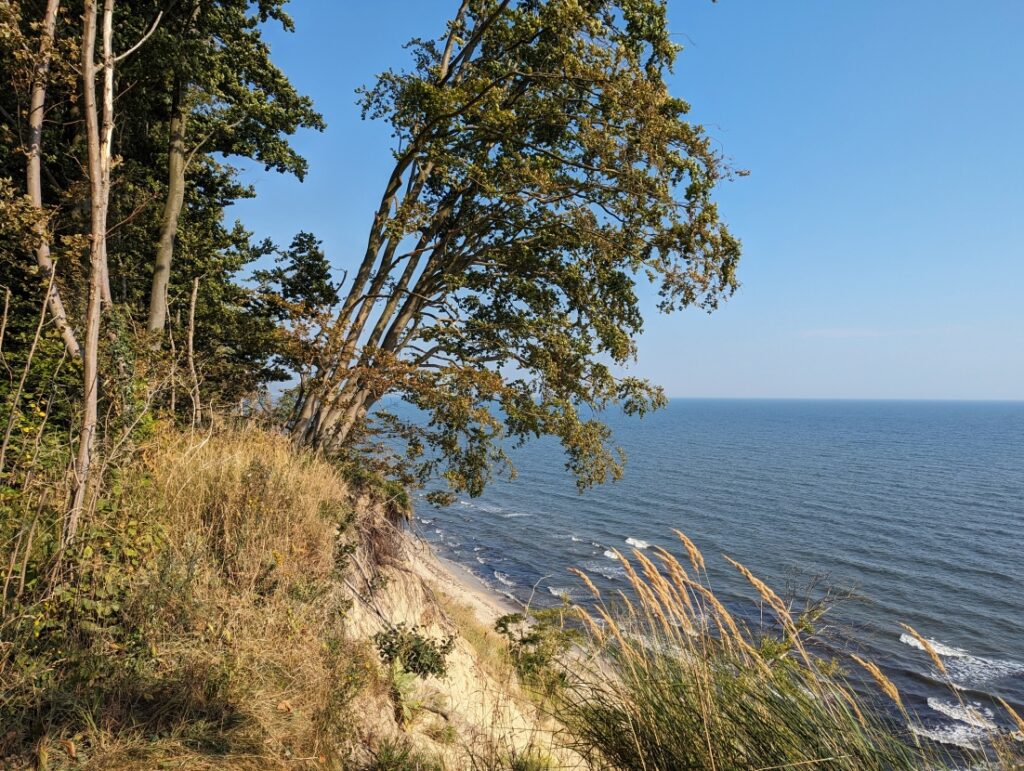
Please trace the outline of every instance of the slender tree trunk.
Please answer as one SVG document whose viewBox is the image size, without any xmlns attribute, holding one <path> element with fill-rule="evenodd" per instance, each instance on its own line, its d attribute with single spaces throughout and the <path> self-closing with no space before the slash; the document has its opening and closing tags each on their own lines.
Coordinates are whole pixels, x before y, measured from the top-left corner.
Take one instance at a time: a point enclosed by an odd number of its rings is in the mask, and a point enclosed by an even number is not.
<svg viewBox="0 0 1024 771">
<path fill-rule="evenodd" d="M 195 315 L 200 280 L 198 276 L 193 278 L 192 290 L 190 297 L 188 323 L 186 356 L 192 382 L 191 396 L 193 405 L 193 415 L 192 426 L 198 425 L 202 419 L 202 414 L 199 379 L 195 363 L 194 350 Z"/>
<path fill-rule="evenodd" d="M 176 235 L 184 200 L 186 155 L 185 149 L 186 113 L 183 102 L 183 85 L 176 75 L 172 100 L 172 112 L 169 127 L 168 160 L 168 190 L 163 213 L 160 235 L 154 265 L 150 297 L 147 327 L 150 332 L 162 331 L 166 322 L 168 288 Z"/>
<path fill-rule="evenodd" d="M 91 239 L 90 250 L 89 284 L 83 364 L 83 398 L 82 421 L 74 470 L 74 487 L 71 504 L 63 534 L 63 544 L 68 545 L 75 537 L 90 487 L 98 421 L 99 363 L 99 342 L 105 298 L 104 284 L 107 279 L 106 227 L 109 196 L 111 145 L 113 126 L 113 73 L 112 32 L 113 0 L 105 0 L 103 12 L 103 67 L 102 126 L 97 103 L 95 50 L 98 15 L 97 0 L 85 0 L 82 49 L 82 77 L 88 151 L 88 173 L 90 184 Z"/>
<path fill-rule="evenodd" d="M 32 204 L 42 213 L 43 207 L 41 176 L 42 165 L 41 148 L 46 95 L 59 5 L 59 0 L 48 0 L 41 30 L 38 57 L 36 64 L 32 87 L 29 117 L 29 141 L 26 174 L 27 191 Z M 58 286 L 54 280 L 51 285 L 48 301 L 51 315 L 69 353 L 76 358 L 81 357 L 81 349 L 68 319 Z M 36 225 L 37 244 L 36 251 L 37 264 L 48 278 L 54 275 L 55 267 L 51 258 L 49 238 L 45 224 L 41 216 Z"/>
</svg>

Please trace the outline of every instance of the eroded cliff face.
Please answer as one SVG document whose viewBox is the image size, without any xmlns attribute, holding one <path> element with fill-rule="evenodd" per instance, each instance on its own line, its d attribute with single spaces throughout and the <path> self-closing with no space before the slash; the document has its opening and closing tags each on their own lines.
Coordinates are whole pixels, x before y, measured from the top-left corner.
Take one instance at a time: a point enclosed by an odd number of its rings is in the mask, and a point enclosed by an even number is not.
<svg viewBox="0 0 1024 771">
<path fill-rule="evenodd" d="M 585 768 L 579 758 L 558 747 L 559 727 L 555 720 L 545 715 L 520 686 L 508 658 L 504 639 L 494 631 L 494 622 L 500 615 L 515 610 L 473 585 L 471 577 L 440 561 L 425 543 L 383 515 L 369 500 L 356 501 L 362 524 L 360 545 L 352 555 L 351 568 L 345 581 L 352 603 L 344 621 L 348 637 L 372 644 L 375 635 L 402 624 L 431 641 L 454 637 L 444 676 L 408 677 L 396 688 L 394 672 L 382 662 L 377 681 L 355 698 L 352 713 L 359 718 L 359 743 L 351 749 L 353 764 L 373 764 L 375 755 L 400 745 L 445 769 L 506 768 L 529 757 L 542 768 Z"/>
</svg>

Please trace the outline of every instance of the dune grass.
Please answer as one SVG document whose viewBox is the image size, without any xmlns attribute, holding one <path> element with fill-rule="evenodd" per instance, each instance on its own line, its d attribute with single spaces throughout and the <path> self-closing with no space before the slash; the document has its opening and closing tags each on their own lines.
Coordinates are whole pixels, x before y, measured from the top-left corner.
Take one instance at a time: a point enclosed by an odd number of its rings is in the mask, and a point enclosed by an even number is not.
<svg viewBox="0 0 1024 771">
<path fill-rule="evenodd" d="M 938 747 L 924 746 L 908 728 L 911 718 L 896 687 L 874 663 L 855 656 L 844 662 L 819 655 L 812 626 L 819 609 L 796 615 L 771 588 L 740 564 L 729 560 L 747 581 L 768 623 L 753 630 L 734 617 L 709 587 L 703 555 L 684 534 L 678 533 L 687 554 L 685 564 L 663 548 L 654 548 L 654 559 L 635 549 L 632 560 L 619 553 L 631 590 L 604 598 L 586 574 L 577 573 L 595 597 L 593 606 L 575 608 L 588 640 L 564 665 L 566 684 L 559 694 L 558 716 L 566 726 L 569 743 L 595 768 L 653 771 L 693 769 L 812 769 L 862 770 L 948 768 L 954 760 Z M 995 738 L 990 749 L 967 759 L 973 768 L 1018 768 L 1024 761 L 1017 741 L 1006 736 Z M 852 666 L 864 669 L 876 687 L 875 695 L 855 691 L 846 677 Z M 887 699 L 896 710 L 882 708 Z"/>
</svg>

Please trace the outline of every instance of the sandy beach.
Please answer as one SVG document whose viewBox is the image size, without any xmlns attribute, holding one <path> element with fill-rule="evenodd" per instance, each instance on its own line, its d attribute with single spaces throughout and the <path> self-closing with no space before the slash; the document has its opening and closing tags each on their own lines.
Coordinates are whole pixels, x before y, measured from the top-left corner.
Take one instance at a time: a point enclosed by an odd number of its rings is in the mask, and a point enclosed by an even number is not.
<svg viewBox="0 0 1024 771">
<path fill-rule="evenodd" d="M 438 555 L 429 543 L 411 533 L 409 537 L 412 569 L 428 583 L 435 586 L 457 602 L 471 608 L 481 624 L 491 628 L 497 618 L 503 615 L 522 611 L 521 605 L 488 587 L 482 580 L 462 565 Z"/>
</svg>

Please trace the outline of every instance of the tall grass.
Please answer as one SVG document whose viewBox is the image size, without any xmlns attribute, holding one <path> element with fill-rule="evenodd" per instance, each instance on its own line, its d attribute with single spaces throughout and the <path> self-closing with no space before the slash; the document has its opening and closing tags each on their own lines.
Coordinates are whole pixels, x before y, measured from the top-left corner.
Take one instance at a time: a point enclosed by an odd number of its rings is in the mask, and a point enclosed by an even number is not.
<svg viewBox="0 0 1024 771">
<path fill-rule="evenodd" d="M 568 678 L 558 710 L 575 748 L 596 768 L 675 771 L 685 769 L 788 769 L 801 768 L 850 770 L 942 768 L 951 760 L 939 750 L 921 745 L 906 726 L 909 718 L 897 687 L 869 660 L 841 662 L 819 656 L 810 616 L 795 614 L 772 589 L 739 563 L 729 560 L 749 584 L 767 622 L 753 630 L 732 615 L 709 587 L 703 555 L 687 537 L 678 533 L 688 555 L 685 564 L 666 550 L 654 548 L 654 560 L 635 549 L 632 561 L 619 553 L 631 590 L 606 599 L 585 573 L 577 573 L 596 600 L 590 609 L 575 608 L 589 641 L 565 666 Z M 991 763 L 1013 768 L 1021 759 L 1009 742 L 998 742 L 992 753 L 974 758 L 975 768 Z M 878 689 L 875 698 L 854 690 L 844 673 L 848 667 L 863 667 Z M 893 703 L 895 710 L 883 708 L 883 699 Z"/>
<path fill-rule="evenodd" d="M 168 761 L 189 768 L 345 767 L 345 741 L 352 731 L 350 698 L 377 669 L 372 649 L 345 640 L 343 619 L 349 604 L 339 579 L 349 555 L 344 544 L 357 538 L 347 486 L 333 467 L 314 456 L 296 453 L 285 439 L 255 428 L 196 434 L 159 427 L 130 464 L 111 471 L 95 511 L 86 518 L 73 549 L 62 555 L 60 574 L 49 572 L 54 555 L 42 545 L 24 556 L 30 581 L 0 617 L 0 756 L 37 754 L 48 767 L 149 768 Z"/>
</svg>

